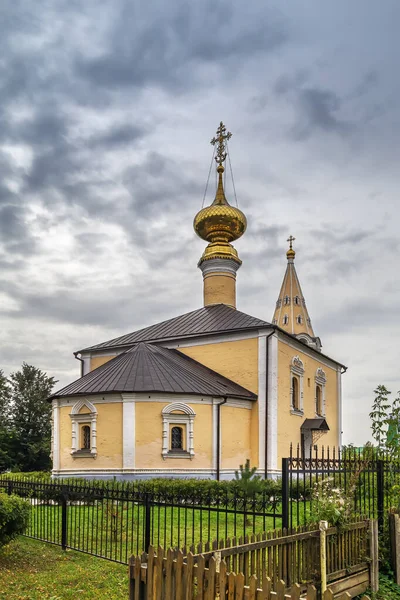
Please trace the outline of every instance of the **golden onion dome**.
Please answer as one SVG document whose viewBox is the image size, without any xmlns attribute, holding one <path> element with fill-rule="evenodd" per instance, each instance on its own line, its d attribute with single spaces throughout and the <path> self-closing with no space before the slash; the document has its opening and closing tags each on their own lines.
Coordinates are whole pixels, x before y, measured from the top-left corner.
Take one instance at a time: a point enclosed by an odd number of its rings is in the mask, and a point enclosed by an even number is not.
<svg viewBox="0 0 400 600">
<path fill-rule="evenodd" d="M 238 208 L 230 206 L 226 199 L 223 186 L 222 177 L 224 170 L 224 166 L 220 165 L 216 168 L 219 175 L 218 186 L 214 202 L 209 206 L 199 211 L 194 219 L 194 228 L 199 237 L 213 244 L 227 244 L 241 237 L 245 232 L 247 225 L 247 221 L 245 215 Z"/>
</svg>

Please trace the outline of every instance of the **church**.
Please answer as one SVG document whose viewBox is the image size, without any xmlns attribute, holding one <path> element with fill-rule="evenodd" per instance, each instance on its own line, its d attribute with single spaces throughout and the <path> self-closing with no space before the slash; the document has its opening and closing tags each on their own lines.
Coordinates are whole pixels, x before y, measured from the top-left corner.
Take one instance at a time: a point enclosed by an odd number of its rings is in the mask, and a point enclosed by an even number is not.
<svg viewBox="0 0 400 600">
<path fill-rule="evenodd" d="M 242 312 L 236 306 L 236 278 L 242 263 L 232 243 L 246 233 L 247 221 L 243 212 L 228 203 L 225 195 L 223 174 L 227 153 L 227 142 L 231 135 L 221 122 L 213 141 L 218 181 L 215 198 L 211 205 L 200 210 L 194 219 L 194 230 L 207 244 L 198 264 L 203 278 L 203 306 L 195 310 L 74 352 L 81 363 L 81 378 L 52 394 L 52 456 L 54 477 L 72 477 L 133 479 L 157 477 L 190 477 L 220 479 L 232 479 L 237 468 L 248 460 L 262 477 L 276 477 L 281 471 L 282 458 L 288 456 L 291 443 L 300 445 L 303 454 L 307 457 L 317 444 L 341 445 L 342 415 L 342 391 L 341 378 L 347 367 L 322 352 L 320 338 L 315 335 L 296 270 L 292 235 L 286 255 L 286 269 L 271 323 Z"/>
</svg>

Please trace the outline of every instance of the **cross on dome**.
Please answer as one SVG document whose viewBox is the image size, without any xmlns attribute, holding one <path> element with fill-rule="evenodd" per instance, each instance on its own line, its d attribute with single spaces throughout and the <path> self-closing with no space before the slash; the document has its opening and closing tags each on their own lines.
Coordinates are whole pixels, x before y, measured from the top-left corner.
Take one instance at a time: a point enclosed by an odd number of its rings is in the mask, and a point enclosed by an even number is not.
<svg viewBox="0 0 400 600">
<path fill-rule="evenodd" d="M 288 239 L 287 240 L 290 244 L 290 248 L 292 251 L 292 242 L 295 241 L 296 238 L 291 235 L 290 235 Z"/>
<path fill-rule="evenodd" d="M 226 148 L 226 143 L 232 136 L 232 132 L 226 132 L 226 128 L 222 121 L 221 121 L 219 126 L 216 132 L 217 135 L 213 137 L 210 143 L 214 146 L 218 143 L 217 153 L 215 157 L 216 162 L 221 166 L 225 160 L 227 155 Z"/>
</svg>

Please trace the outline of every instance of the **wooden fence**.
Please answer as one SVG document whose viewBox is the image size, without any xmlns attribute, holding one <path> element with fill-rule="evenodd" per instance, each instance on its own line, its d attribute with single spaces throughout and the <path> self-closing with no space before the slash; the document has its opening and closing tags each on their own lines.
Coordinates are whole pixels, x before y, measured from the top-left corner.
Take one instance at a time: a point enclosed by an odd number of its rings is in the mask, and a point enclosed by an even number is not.
<svg viewBox="0 0 400 600">
<path fill-rule="evenodd" d="M 186 557 L 186 563 L 182 552 L 175 552 L 171 549 L 165 554 L 160 546 L 156 552 L 151 546 L 148 556 L 131 558 L 130 563 L 130 587 L 129 600 L 262 600 L 317 600 L 317 589 L 311 584 L 303 594 L 300 584 L 294 584 L 289 591 L 283 581 L 277 581 L 275 590 L 272 589 L 272 582 L 267 576 L 261 583 L 254 574 L 250 577 L 249 585 L 245 585 L 245 579 L 243 574 L 228 573 L 225 561 L 218 562 L 217 558 L 211 557 L 207 569 L 204 557 L 198 556 L 196 564 L 191 553 Z M 346 600 L 352 597 L 348 592 L 336 594 L 329 588 L 322 596 L 323 600 Z M 370 600 L 365 595 L 362 600 Z"/>
<path fill-rule="evenodd" d="M 316 598 L 311 582 L 319 588 L 321 579 L 320 530 L 306 530 L 298 529 L 290 535 L 284 535 L 284 531 L 271 532 L 261 535 L 229 540 L 188 549 L 163 551 L 160 546 L 157 551 L 150 547 L 149 554 L 130 559 L 130 596 L 132 600 L 162 599 L 211 600 L 218 598 L 230 600 L 264 600 L 275 598 Z M 361 521 L 349 525 L 344 529 L 328 528 L 327 534 L 326 573 L 331 595 L 325 598 L 352 598 L 363 593 L 370 587 L 375 592 L 378 588 L 377 521 Z M 309 596 L 300 596 L 305 592 Z"/>
<path fill-rule="evenodd" d="M 400 586 L 400 515 L 392 511 L 389 514 L 389 523 L 390 541 L 391 559 L 391 563 L 394 575 L 395 581 Z"/>
</svg>

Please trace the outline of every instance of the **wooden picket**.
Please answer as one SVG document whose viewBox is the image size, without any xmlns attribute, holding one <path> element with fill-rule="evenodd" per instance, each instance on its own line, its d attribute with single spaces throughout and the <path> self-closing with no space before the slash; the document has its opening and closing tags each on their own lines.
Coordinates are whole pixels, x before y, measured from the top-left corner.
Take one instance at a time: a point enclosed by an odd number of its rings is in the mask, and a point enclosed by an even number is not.
<svg viewBox="0 0 400 600">
<path fill-rule="evenodd" d="M 255 575 L 251 576 L 247 586 L 243 573 L 228 573 L 225 560 L 218 561 L 213 555 L 209 560 L 206 568 L 204 556 L 199 556 L 195 563 L 193 554 L 189 552 L 185 558 L 183 551 L 168 550 L 165 556 L 164 550 L 160 547 L 156 550 L 151 547 L 148 554 L 131 558 L 129 562 L 129 575 L 130 581 L 129 600 L 284 600 L 316 600 L 317 592 L 315 586 L 309 585 L 306 592 L 302 594 L 300 585 L 296 583 L 289 590 L 283 580 L 278 580 L 272 590 L 272 580 L 266 576 L 261 580 Z M 346 600 L 352 596 L 346 592 L 339 595 L 328 589 L 323 596 L 323 600 Z M 365 595 L 362 600 L 370 600 Z"/>
</svg>

